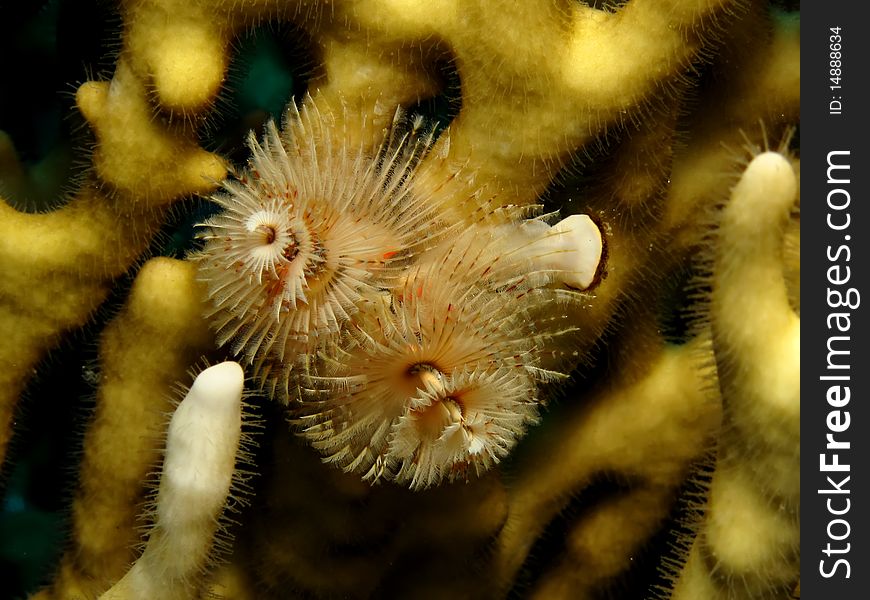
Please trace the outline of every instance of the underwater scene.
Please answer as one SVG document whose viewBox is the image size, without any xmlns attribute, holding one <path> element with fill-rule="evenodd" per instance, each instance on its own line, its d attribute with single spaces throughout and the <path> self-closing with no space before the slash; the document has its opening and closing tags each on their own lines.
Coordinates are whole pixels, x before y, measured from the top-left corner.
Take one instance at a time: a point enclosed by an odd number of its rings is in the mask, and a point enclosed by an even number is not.
<svg viewBox="0 0 870 600">
<path fill-rule="evenodd" d="M 0 4 L 0 57 L 6 72 L 0 102 L 0 599 L 651 599 L 800 598 L 800 3 L 774 0 L 37 0 Z"/>
</svg>

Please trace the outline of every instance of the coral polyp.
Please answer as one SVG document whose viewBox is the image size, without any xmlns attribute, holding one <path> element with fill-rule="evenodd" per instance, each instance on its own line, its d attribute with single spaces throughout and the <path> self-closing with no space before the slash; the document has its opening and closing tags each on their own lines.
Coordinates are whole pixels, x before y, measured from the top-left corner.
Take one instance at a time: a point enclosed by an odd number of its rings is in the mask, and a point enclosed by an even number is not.
<svg viewBox="0 0 870 600">
<path fill-rule="evenodd" d="M 241 355 L 268 386 L 286 398 L 290 374 L 296 365 L 307 364 L 317 351 L 333 338 L 364 298 L 391 284 L 408 260 L 431 244 L 444 228 L 439 226 L 437 203 L 424 194 L 418 194 L 410 182 L 417 165 L 430 146 L 433 136 L 423 132 L 420 119 L 409 121 L 398 111 L 380 146 L 370 150 L 342 135 L 338 124 L 348 119 L 309 98 L 300 110 L 291 102 L 282 131 L 270 120 L 261 142 L 249 135 L 251 154 L 247 169 L 222 184 L 223 190 L 212 198 L 224 211 L 203 224 L 205 247 L 194 258 L 198 263 L 200 280 L 206 284 L 212 307 L 208 316 L 217 332 L 218 344 L 230 344 L 234 354 Z"/>
</svg>

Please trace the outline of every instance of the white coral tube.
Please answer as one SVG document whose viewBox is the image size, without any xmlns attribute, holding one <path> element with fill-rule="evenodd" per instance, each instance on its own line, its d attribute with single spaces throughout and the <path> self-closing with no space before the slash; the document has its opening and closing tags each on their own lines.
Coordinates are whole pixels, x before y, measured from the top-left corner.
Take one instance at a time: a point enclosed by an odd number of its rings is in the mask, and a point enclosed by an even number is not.
<svg viewBox="0 0 870 600">
<path fill-rule="evenodd" d="M 241 432 L 241 400 L 244 376 L 241 368 L 236 362 L 224 362 L 204 370 L 195 380 L 190 390 L 176 410 L 170 422 L 166 442 L 166 451 L 157 499 L 155 522 L 144 551 L 125 576 L 101 597 L 105 599 L 154 599 L 189 598 L 194 590 L 209 559 L 218 520 L 230 491 Z"/>
</svg>

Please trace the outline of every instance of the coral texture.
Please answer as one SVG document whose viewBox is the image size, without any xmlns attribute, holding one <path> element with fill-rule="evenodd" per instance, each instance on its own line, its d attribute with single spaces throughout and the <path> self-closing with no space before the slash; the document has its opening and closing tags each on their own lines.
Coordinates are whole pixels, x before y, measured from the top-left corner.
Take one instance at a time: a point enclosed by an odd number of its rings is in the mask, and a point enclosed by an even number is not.
<svg viewBox="0 0 870 600">
<path fill-rule="evenodd" d="M 94 408 L 86 426 L 71 506 L 68 544 L 33 598 L 174 597 L 530 598 L 645 597 L 781 597 L 799 585 L 799 498 L 794 474 L 799 459 L 799 162 L 793 147 L 764 152 L 799 122 L 799 22 L 797 14 L 759 0 L 629 0 L 625 2 L 422 0 L 118 0 L 119 38 L 109 75 L 80 84 L 74 100 L 93 140 L 81 156 L 89 165 L 67 200 L 51 210 L 24 212 L 29 173 L 5 134 L 0 145 L 0 454 L 21 434 L 16 417 L 41 400 L 26 393 L 52 351 L 89 334 L 95 336 Z M 247 145 L 205 144 L 232 84 L 229 73 L 241 41 L 260 26 L 286 32 L 305 53 L 305 79 L 288 102 L 290 134 L 269 126 Z M 233 359 L 237 351 L 252 394 L 265 382 L 250 507 L 234 502 L 227 477 L 239 430 L 223 427 L 225 444 L 210 446 L 204 421 L 180 443 L 170 397 L 195 364 Z M 319 198 L 297 208 L 332 210 L 318 228 L 339 235 L 353 283 L 297 321 L 264 316 L 314 305 L 309 279 L 293 279 L 295 265 L 307 276 L 318 275 L 326 255 L 294 228 L 301 217 L 268 198 L 295 193 L 262 185 L 262 176 L 288 148 L 303 161 L 284 181 Z M 189 208 L 191 197 L 212 198 L 225 212 L 208 217 L 204 248 L 183 260 L 155 255 L 165 225 Z M 448 128 L 403 138 L 394 118 L 446 98 Z M 569 263 L 581 223 L 599 248 L 590 266 Z M 312 158 L 330 147 L 339 178 L 311 181 Z M 202 481 L 190 474 L 180 497 L 173 477 L 190 471 L 183 445 L 201 449 Z M 354 202 L 392 189 L 389 217 Z M 300 126 L 305 114 L 329 106 L 329 128 Z M 238 368 L 222 363 L 232 390 L 219 392 L 238 406 Z M 214 519 L 224 502 L 238 514 L 215 536 Z M 565 220 L 552 226 L 534 216 L 542 206 Z M 764 537 L 747 552 L 747 526 Z M 227 242 L 220 233 L 231 230 L 255 236 Z M 352 236 L 343 218 L 367 222 Z M 204 259 L 224 250 L 227 268 Z M 401 365 L 401 386 L 384 365 Z"/>
</svg>

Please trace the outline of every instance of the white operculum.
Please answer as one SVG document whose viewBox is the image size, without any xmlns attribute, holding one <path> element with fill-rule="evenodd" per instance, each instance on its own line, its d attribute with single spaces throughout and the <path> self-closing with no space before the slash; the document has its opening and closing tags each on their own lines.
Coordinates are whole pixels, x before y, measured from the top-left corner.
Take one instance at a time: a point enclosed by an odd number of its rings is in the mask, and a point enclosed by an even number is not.
<svg viewBox="0 0 870 600">
<path fill-rule="evenodd" d="M 526 245 L 519 247 L 518 256 L 530 261 L 535 270 L 551 272 L 554 281 L 575 289 L 584 290 L 593 283 L 602 257 L 603 245 L 601 232 L 598 226 L 586 215 L 572 215 L 551 226 L 539 220 L 530 220 L 523 223 L 519 228 L 526 238 Z"/>
</svg>

